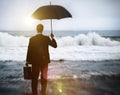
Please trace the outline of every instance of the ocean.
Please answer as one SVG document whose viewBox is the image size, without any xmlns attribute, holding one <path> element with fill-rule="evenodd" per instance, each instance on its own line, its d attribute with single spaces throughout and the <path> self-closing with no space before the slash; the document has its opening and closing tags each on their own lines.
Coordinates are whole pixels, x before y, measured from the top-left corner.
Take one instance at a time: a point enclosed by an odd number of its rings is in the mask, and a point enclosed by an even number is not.
<svg viewBox="0 0 120 95">
<path fill-rule="evenodd" d="M 49 47 L 51 62 L 49 65 L 48 74 L 48 80 L 52 80 L 53 81 L 48 81 L 48 84 L 47 95 L 62 95 L 60 94 L 67 95 L 119 95 L 120 93 L 120 38 L 120 30 L 119 32 L 111 31 L 100 31 L 85 31 L 87 32 L 79 31 L 81 32 L 75 31 L 57 32 L 59 31 L 55 32 L 54 31 L 56 42 L 57 40 L 58 47 L 54 49 L 54 48 Z M 27 48 L 29 41 L 30 36 L 31 36 L 36 33 L 32 32 L 33 34 L 15 31 L 5 32 L 0 31 L 0 36 L 0 95 L 31 95 L 30 81 L 26 80 L 24 80 L 23 75 L 23 68 L 25 64 L 25 61 L 27 52 Z M 45 32 L 46 35 L 49 35 L 49 32 Z M 40 85 L 39 88 L 40 90 Z"/>
<path fill-rule="evenodd" d="M 71 32 L 67 31 L 65 32 L 61 32 L 61 33 L 62 35 L 59 34 L 60 32 L 55 32 L 55 38 L 57 42 L 58 46 L 58 48 L 56 49 L 50 47 L 49 49 L 50 51 L 51 60 L 59 60 L 78 61 L 95 61 L 114 60 L 120 60 L 120 38 L 118 35 L 118 31 L 115 37 L 115 33 L 114 32 L 114 36 L 110 36 L 110 34 L 109 32 L 108 34 L 109 36 L 104 36 L 106 35 L 104 32 L 102 36 L 102 31 L 101 34 L 95 32 L 86 32 L 81 33 L 77 32 Z M 4 32 L 0 32 L 0 61 L 9 61 L 7 60 L 14 61 L 25 61 L 26 58 L 27 48 L 29 41 L 30 36 L 27 35 L 25 36 L 13 32 L 14 34 L 15 35 L 8 33 Z M 113 33 L 112 31 L 111 34 Z M 107 34 L 107 30 L 106 32 Z"/>
<path fill-rule="evenodd" d="M 51 59 L 54 64 L 50 65 L 51 71 L 53 68 L 61 68 L 62 65 L 67 67 L 66 68 L 65 71 L 69 71 L 67 73 L 68 76 L 66 77 L 77 75 L 75 76 L 80 77 L 82 71 L 87 71 L 88 77 L 92 71 L 88 70 L 90 66 L 88 65 L 92 64 L 93 66 L 91 68 L 94 74 L 101 74 L 101 75 L 105 73 L 108 75 L 111 74 L 119 74 L 120 72 L 119 68 L 120 58 L 120 39 L 118 30 L 116 33 L 114 30 L 114 33 L 110 31 L 113 36 L 107 31 L 95 32 L 96 31 L 92 32 L 91 31 L 87 33 L 87 31 L 85 32 L 79 31 L 81 32 L 73 32 L 66 31 L 62 32 L 55 32 L 55 38 L 57 42 L 58 46 L 57 48 L 53 48 L 49 47 L 50 55 L 50 57 Z M 12 69 L 14 74 L 15 72 L 13 71 L 19 71 L 20 74 L 21 72 L 21 77 L 19 75 L 18 78 L 22 78 L 22 67 L 24 66 L 26 57 L 27 49 L 27 48 L 29 41 L 30 36 L 26 35 L 23 33 L 24 35 L 19 34 L 18 32 L 0 32 L 0 62 L 1 74 L 0 79 L 4 79 L 2 78 L 7 74 L 3 74 L 5 73 L 7 68 Z M 62 73 L 60 74 L 50 74 L 50 78 L 56 77 L 60 77 L 65 76 L 63 72 L 63 75 Z M 99 69 L 97 65 L 99 64 L 102 65 L 104 67 L 107 63 L 109 68 L 104 69 Z M 70 73 L 69 68 L 73 68 L 72 67 L 77 70 L 72 70 L 72 72 Z M 117 67 L 114 67 L 116 68 L 111 67 L 110 63 L 111 64 L 112 64 Z M 45 32 L 45 35 L 49 35 L 49 32 Z M 112 73 L 108 70 L 111 70 L 116 71 Z M 13 70 L 12 66 L 16 66 L 13 68 L 16 70 Z M 83 70 L 81 69 L 81 65 L 84 69 Z M 20 64 L 20 69 L 18 66 L 17 68 L 17 64 L 19 66 Z M 56 63 L 60 63 L 60 64 L 59 65 Z M 8 75 L 11 73 L 7 73 Z M 7 77 L 10 78 L 11 80 L 11 77 Z M 61 62 L 63 63 L 61 64 L 60 62 Z M 65 60 L 65 65 L 64 63 Z M 84 72 L 83 75 L 84 77 Z"/>
</svg>

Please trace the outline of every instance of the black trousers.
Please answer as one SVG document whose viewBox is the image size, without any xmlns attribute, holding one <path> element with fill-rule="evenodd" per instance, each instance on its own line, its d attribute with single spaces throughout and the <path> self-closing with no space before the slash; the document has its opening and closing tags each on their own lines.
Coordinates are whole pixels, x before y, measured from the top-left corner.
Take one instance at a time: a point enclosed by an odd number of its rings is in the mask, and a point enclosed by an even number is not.
<svg viewBox="0 0 120 95">
<path fill-rule="evenodd" d="M 47 76 L 48 68 L 48 64 L 42 65 L 40 65 L 39 63 L 36 65 L 32 65 L 32 83 L 31 81 L 32 91 L 33 95 L 37 95 L 38 91 L 37 93 L 38 83 L 38 79 L 40 72 L 41 74 L 41 93 L 44 95 L 46 93 L 47 81 Z"/>
</svg>

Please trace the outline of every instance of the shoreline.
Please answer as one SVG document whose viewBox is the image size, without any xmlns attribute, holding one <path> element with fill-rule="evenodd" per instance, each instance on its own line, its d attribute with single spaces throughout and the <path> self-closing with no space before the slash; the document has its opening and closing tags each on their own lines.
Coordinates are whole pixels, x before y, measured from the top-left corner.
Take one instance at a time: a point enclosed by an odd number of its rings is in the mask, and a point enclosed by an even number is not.
<svg viewBox="0 0 120 95">
<path fill-rule="evenodd" d="M 47 95 L 119 95 L 120 93 L 120 75 L 115 75 L 117 76 L 113 75 L 115 76 L 110 76 L 96 77 L 92 77 L 88 79 L 82 79 L 78 78 L 74 79 L 70 78 L 72 79 L 54 79 L 48 80 L 47 93 Z M 22 81 L 23 80 L 19 81 L 21 80 L 16 81 L 12 80 L 14 81 L 1 82 L 0 80 L 0 95 L 32 95 L 31 92 L 31 84 L 30 80 L 26 80 Z M 40 91 L 40 84 L 39 82 L 38 91 L 39 93 Z M 41 93 L 37 94 L 40 95 L 40 94 Z M 40 83 L 40 80 L 39 81 Z"/>
<path fill-rule="evenodd" d="M 49 66 L 49 70 L 48 77 L 52 77 L 50 78 L 48 78 L 48 84 L 47 91 L 47 95 L 120 95 L 120 68 L 119 70 L 120 65 L 120 61 L 118 60 L 119 61 L 114 60 L 114 61 L 70 61 L 52 61 Z M 31 81 L 29 80 L 24 80 L 23 77 L 23 68 L 25 61 L 0 61 L 0 70 L 1 68 L 0 77 L 0 95 L 31 95 Z M 38 90 L 40 93 L 40 86 L 39 84 Z M 58 77 L 56 79 L 56 76 L 60 76 Z M 37 94 L 40 95 L 40 94 L 41 93 Z"/>
<path fill-rule="evenodd" d="M 74 79 L 79 78 L 84 78 L 82 79 L 87 78 L 85 79 L 96 76 L 102 77 L 100 76 L 112 76 L 119 75 L 120 73 L 120 68 L 119 70 L 120 64 L 120 60 L 116 60 L 102 61 L 65 61 L 61 60 L 63 61 L 51 61 L 50 65 L 49 63 L 48 74 L 48 79 L 60 79 L 69 78 L 67 79 L 72 78 Z M 0 75 L 0 80 L 21 80 L 23 77 L 23 68 L 25 64 L 25 61 L 0 61 L 0 65 L 1 71 L 0 73 L 1 77 Z"/>
</svg>

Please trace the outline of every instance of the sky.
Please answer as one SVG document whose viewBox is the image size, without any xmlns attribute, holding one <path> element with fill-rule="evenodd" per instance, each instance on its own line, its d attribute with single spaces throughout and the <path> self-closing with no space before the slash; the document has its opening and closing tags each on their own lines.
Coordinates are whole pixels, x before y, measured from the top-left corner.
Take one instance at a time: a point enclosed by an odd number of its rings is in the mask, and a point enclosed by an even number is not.
<svg viewBox="0 0 120 95">
<path fill-rule="evenodd" d="M 11 30 L 17 31 L 15 30 L 24 31 L 30 31 L 34 30 L 36 25 L 40 23 L 42 23 L 45 27 L 46 30 L 50 30 L 50 20 L 36 20 L 32 18 L 31 17 L 32 13 L 38 8 L 45 5 L 49 5 L 51 1 L 52 5 L 60 5 L 64 7 L 72 14 L 72 18 L 67 18 L 59 20 L 53 20 L 53 29 L 56 30 L 97 30 L 120 30 L 120 10 L 119 12 L 120 6 L 120 0 L 0 0 L 0 31 L 13 31 Z"/>
</svg>

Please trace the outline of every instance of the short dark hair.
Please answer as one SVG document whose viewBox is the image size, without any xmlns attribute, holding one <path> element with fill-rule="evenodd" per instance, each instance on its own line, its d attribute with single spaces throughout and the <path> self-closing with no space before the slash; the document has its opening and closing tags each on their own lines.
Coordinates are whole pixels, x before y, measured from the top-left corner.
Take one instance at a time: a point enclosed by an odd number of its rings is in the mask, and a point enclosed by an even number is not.
<svg viewBox="0 0 120 95">
<path fill-rule="evenodd" d="M 36 28 L 38 33 L 43 32 L 43 30 L 44 26 L 42 24 L 38 24 Z"/>
</svg>

